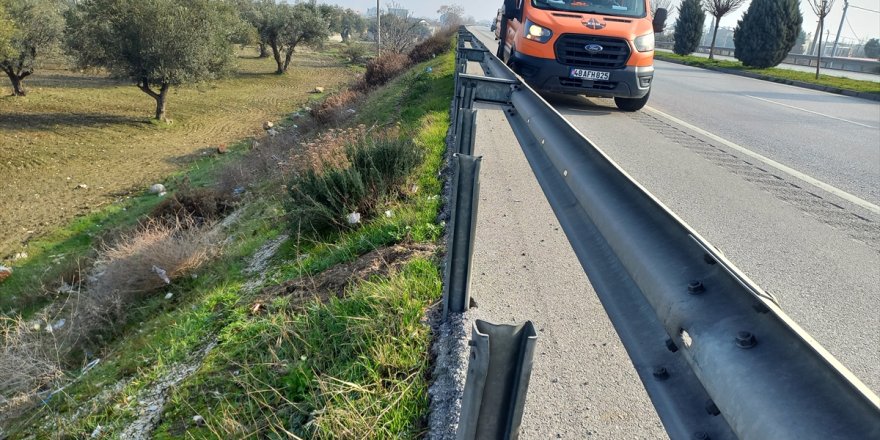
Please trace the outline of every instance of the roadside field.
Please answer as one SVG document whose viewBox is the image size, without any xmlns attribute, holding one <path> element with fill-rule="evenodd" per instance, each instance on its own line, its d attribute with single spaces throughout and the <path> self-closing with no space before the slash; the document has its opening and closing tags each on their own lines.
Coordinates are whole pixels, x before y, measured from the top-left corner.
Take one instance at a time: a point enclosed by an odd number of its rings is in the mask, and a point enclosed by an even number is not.
<svg viewBox="0 0 880 440">
<path fill-rule="evenodd" d="M 334 51 L 297 53 L 287 75 L 275 75 L 271 58 L 259 59 L 254 51 L 244 50 L 238 58 L 238 71 L 230 78 L 196 87 L 173 89 L 167 104 L 172 125 L 157 125 L 149 121 L 156 102 L 131 84 L 102 76 L 77 73 L 66 70 L 40 70 L 25 81 L 30 93 L 25 98 L 0 97 L 0 263 L 9 262 L 16 253 L 28 251 L 24 244 L 101 207 L 142 191 L 205 154 L 212 154 L 217 146 L 238 141 L 261 132 L 263 121 L 278 121 L 308 103 L 316 86 L 330 91 L 352 80 L 357 71 L 333 55 Z"/>
</svg>

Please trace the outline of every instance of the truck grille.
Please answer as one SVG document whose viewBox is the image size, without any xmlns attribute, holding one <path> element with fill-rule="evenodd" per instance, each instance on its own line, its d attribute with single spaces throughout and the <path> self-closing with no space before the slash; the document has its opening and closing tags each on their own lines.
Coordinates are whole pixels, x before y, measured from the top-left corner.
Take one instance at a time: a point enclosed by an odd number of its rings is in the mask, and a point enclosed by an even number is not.
<svg viewBox="0 0 880 440">
<path fill-rule="evenodd" d="M 559 63 L 571 66 L 616 69 L 624 67 L 630 55 L 630 49 L 626 40 L 610 37 L 587 35 L 579 35 L 567 34 L 559 37 L 555 45 L 556 56 Z M 590 44 L 597 44 L 603 47 L 602 52 L 592 53 L 588 52 L 584 47 Z"/>
</svg>

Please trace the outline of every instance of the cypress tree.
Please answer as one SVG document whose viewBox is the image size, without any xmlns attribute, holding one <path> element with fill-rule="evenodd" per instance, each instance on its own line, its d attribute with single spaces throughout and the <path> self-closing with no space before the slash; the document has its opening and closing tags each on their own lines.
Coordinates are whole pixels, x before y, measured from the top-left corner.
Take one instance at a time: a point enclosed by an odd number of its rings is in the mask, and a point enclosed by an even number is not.
<svg viewBox="0 0 880 440">
<path fill-rule="evenodd" d="M 705 18 L 705 14 L 701 5 L 701 0 L 683 0 L 679 9 L 678 17 L 675 24 L 674 35 L 674 53 L 681 55 L 687 55 L 695 51 L 699 44 L 702 35 Z"/>
<path fill-rule="evenodd" d="M 801 28 L 803 18 L 799 8 L 799 0 L 753 0 L 748 9 L 739 21 L 734 33 L 735 57 L 747 66 L 762 68 L 776 66 L 784 59 L 794 46 Z"/>
</svg>

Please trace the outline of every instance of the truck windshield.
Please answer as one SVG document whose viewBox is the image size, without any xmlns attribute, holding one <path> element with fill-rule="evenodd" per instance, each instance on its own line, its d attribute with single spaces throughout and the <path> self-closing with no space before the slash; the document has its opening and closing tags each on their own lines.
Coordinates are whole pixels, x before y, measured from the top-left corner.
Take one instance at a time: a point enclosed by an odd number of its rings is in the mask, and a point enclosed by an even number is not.
<svg viewBox="0 0 880 440">
<path fill-rule="evenodd" d="M 646 14 L 646 4 L 645 0 L 532 0 L 532 5 L 537 8 L 544 9 L 573 12 L 630 17 L 644 17 Z"/>
</svg>

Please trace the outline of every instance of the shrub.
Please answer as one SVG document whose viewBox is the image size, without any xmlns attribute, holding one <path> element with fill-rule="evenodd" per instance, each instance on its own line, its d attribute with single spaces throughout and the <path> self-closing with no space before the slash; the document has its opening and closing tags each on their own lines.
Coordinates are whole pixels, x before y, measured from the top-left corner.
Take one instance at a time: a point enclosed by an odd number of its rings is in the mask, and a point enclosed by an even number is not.
<svg viewBox="0 0 880 440">
<path fill-rule="evenodd" d="M 348 165 L 329 167 L 319 170 L 310 169 L 292 181 L 289 189 L 291 198 L 289 210 L 293 231 L 297 233 L 318 232 L 346 227 L 348 214 L 356 212 L 366 217 L 374 214 L 377 206 L 384 198 L 396 196 L 412 170 L 421 162 L 422 153 L 411 141 L 395 136 L 379 135 L 347 146 L 344 154 Z"/>
<path fill-rule="evenodd" d="M 409 55 L 410 60 L 414 63 L 418 63 L 426 61 L 449 50 L 451 46 L 452 38 L 455 30 L 449 29 L 441 31 L 420 43 L 413 48 Z"/>
<path fill-rule="evenodd" d="M 334 124 L 344 119 L 348 115 L 348 111 L 355 102 L 362 97 L 362 94 L 352 90 L 346 90 L 330 96 L 319 105 L 312 108 L 311 114 L 315 120 L 322 124 Z"/>
<path fill-rule="evenodd" d="M 0 322 L 0 423 L 6 417 L 15 417 L 32 406 L 37 392 L 48 389 L 51 385 L 63 377 L 63 370 L 57 354 L 51 349 L 54 345 L 51 340 L 53 335 L 42 329 L 20 319 L 2 318 Z"/>
<path fill-rule="evenodd" d="M 106 246 L 101 250 L 92 275 L 89 279 L 73 323 L 98 322 L 115 322 L 124 320 L 128 308 L 150 294 L 158 291 L 172 281 L 190 273 L 209 260 L 213 253 L 212 235 L 207 229 L 182 222 L 172 225 L 161 222 L 150 222 L 131 234 L 122 236 L 115 244 Z"/>
<path fill-rule="evenodd" d="M 753 0 L 748 9 L 739 21 L 734 33 L 735 57 L 747 66 L 761 68 L 776 66 L 783 60 L 794 46 L 801 28 L 803 18 L 799 9 L 799 0 Z"/>
<path fill-rule="evenodd" d="M 673 49 L 676 54 L 683 55 L 687 55 L 695 51 L 698 46 L 702 36 L 703 26 L 705 19 L 705 14 L 700 0 L 683 0 L 679 9 L 679 15 L 675 23 L 674 38 L 674 45 Z"/>
<path fill-rule="evenodd" d="M 866 58 L 871 58 L 880 60 L 880 41 L 876 38 L 871 38 L 864 46 L 864 50 Z"/>
<path fill-rule="evenodd" d="M 409 57 L 403 54 L 390 52 L 386 52 L 367 63 L 364 79 L 366 87 L 377 87 L 385 84 L 409 67 L 410 63 Z"/>
<path fill-rule="evenodd" d="M 344 129 L 330 129 L 323 132 L 317 137 L 299 146 L 291 156 L 285 172 L 298 176 L 305 174 L 311 171 L 319 174 L 326 170 L 337 168 L 346 168 L 349 164 L 346 154 L 346 146 L 364 141 L 367 131 L 363 124 L 356 127 Z"/>
<path fill-rule="evenodd" d="M 383 196 L 397 196 L 399 190 L 412 170 L 421 160 L 420 151 L 410 142 L 397 138 L 391 138 L 383 136 L 378 136 L 366 139 L 364 143 L 351 145 L 347 148 L 346 155 L 351 164 L 351 168 L 359 173 L 369 194 L 373 196 L 365 203 L 373 203 Z M 374 206 L 370 205 L 359 206 L 362 212 L 372 213 Z"/>
<path fill-rule="evenodd" d="M 362 44 L 350 42 L 342 49 L 342 54 L 352 63 L 358 64 L 363 62 L 366 58 L 368 51 L 368 47 Z"/>
<path fill-rule="evenodd" d="M 233 202 L 229 194 L 221 192 L 213 188 L 193 188 L 185 183 L 182 188 L 156 206 L 150 214 L 151 218 L 169 225 L 179 224 L 184 225 L 190 224 L 189 219 L 197 226 L 224 217 L 233 210 Z"/>
</svg>

